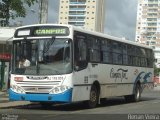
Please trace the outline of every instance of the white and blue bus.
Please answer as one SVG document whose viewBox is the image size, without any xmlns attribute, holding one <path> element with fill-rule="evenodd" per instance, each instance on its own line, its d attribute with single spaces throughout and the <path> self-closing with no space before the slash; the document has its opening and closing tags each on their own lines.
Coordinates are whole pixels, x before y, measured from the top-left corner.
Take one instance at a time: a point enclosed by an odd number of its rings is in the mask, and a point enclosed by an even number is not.
<svg viewBox="0 0 160 120">
<path fill-rule="evenodd" d="M 153 67 L 154 57 L 152 49 L 134 42 L 96 32 L 88 31 L 69 25 L 47 24 L 42 24 L 38 25 L 30 25 L 17 28 L 14 35 L 13 42 L 12 57 L 11 68 L 10 83 L 9 96 L 10 100 L 21 101 L 27 101 L 38 102 L 44 105 L 55 103 L 70 103 L 74 102 L 85 101 L 86 105 L 91 108 L 95 107 L 100 101 L 113 96 L 124 96 L 127 101 L 132 101 L 136 102 L 140 100 L 142 91 L 146 88 L 150 88 L 154 86 L 152 81 L 153 75 Z M 19 68 L 19 63 L 21 56 L 25 56 L 30 62 L 30 66 Z"/>
</svg>

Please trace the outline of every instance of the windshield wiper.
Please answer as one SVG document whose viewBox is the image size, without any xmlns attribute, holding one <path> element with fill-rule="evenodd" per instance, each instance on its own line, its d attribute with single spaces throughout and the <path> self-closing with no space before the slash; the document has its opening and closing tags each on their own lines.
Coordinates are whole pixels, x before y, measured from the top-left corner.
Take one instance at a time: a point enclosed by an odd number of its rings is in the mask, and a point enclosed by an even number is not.
<svg viewBox="0 0 160 120">
<path fill-rule="evenodd" d="M 52 37 L 52 39 L 46 42 L 48 43 L 44 45 L 44 48 L 43 53 L 47 53 L 51 45 L 53 45 L 54 41 L 55 41 L 55 37 Z"/>
</svg>

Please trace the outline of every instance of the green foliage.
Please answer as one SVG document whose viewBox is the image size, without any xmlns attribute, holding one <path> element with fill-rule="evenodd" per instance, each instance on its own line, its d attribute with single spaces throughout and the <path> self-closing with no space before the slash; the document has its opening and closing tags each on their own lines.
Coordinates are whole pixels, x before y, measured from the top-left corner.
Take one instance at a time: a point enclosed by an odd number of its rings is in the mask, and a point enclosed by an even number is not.
<svg viewBox="0 0 160 120">
<path fill-rule="evenodd" d="M 160 68 L 157 68 L 155 65 L 154 68 L 154 75 L 159 75 L 160 73 Z"/>
<path fill-rule="evenodd" d="M 35 3 L 36 2 L 38 2 L 38 0 L 1 0 L 0 3 L 0 21 L 1 21 L 5 22 L 4 23 L 4 25 L 2 25 L 2 22 L 0 24 L 0 26 L 7 26 L 9 25 L 9 19 L 14 19 L 18 17 L 25 17 L 26 15 L 26 11 L 25 6 L 29 6 L 29 7 Z"/>
</svg>

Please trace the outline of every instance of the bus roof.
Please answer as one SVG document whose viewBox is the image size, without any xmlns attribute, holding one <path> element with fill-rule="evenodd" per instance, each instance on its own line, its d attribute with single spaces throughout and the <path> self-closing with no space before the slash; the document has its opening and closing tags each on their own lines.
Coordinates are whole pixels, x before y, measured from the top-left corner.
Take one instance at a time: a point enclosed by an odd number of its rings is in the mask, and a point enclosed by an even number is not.
<svg viewBox="0 0 160 120">
<path fill-rule="evenodd" d="M 101 32 L 91 31 L 87 30 L 73 26 L 73 29 L 78 31 L 90 34 L 101 37 L 110 39 L 116 41 L 117 41 L 129 44 L 134 45 L 141 47 L 143 47 L 149 49 L 153 49 L 151 47 L 141 44 L 135 42 L 130 40 L 125 39 L 118 37 L 112 36 L 108 34 L 100 33 Z"/>
<path fill-rule="evenodd" d="M 112 36 L 107 34 L 94 31 L 86 30 L 82 28 L 71 25 L 63 24 L 31 24 L 33 25 L 28 25 L 15 28 L 17 29 L 15 30 L 28 27 L 41 26 L 64 26 L 72 28 L 72 29 L 80 32 L 89 34 L 105 38 L 112 39 L 112 40 L 121 42 L 129 44 L 134 45 L 141 47 L 143 47 L 149 49 L 153 49 L 151 47 L 141 44 L 139 44 L 133 41 L 124 39 L 119 37 Z"/>
</svg>

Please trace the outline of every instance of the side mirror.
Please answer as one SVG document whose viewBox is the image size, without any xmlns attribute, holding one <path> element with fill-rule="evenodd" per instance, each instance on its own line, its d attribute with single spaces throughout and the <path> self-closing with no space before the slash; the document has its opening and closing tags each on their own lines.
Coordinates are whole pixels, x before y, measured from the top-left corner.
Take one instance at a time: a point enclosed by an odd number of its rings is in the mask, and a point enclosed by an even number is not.
<svg viewBox="0 0 160 120">
<path fill-rule="evenodd" d="M 78 71 L 80 67 L 76 65 L 74 67 L 75 71 Z"/>
</svg>

